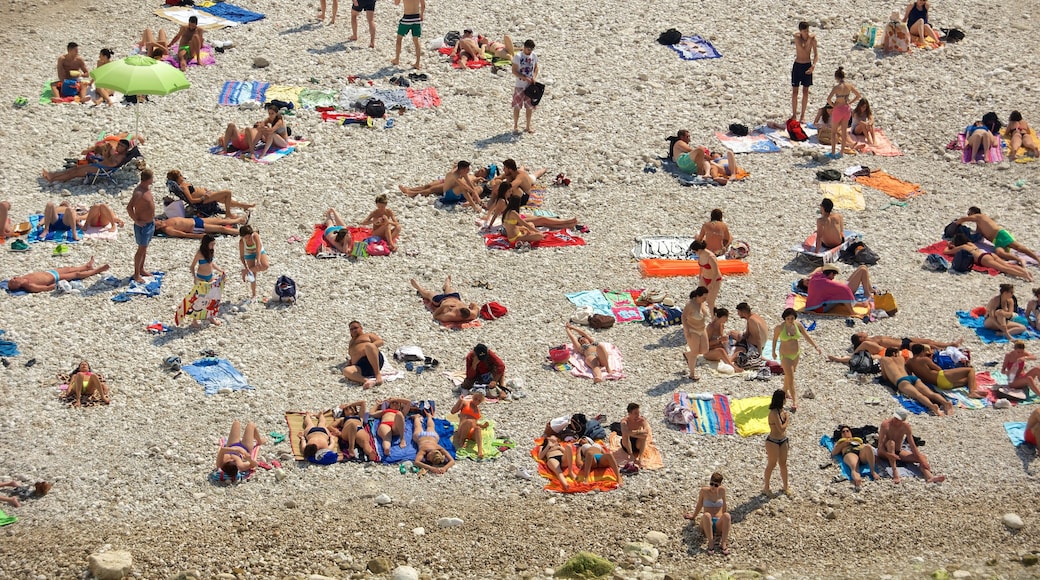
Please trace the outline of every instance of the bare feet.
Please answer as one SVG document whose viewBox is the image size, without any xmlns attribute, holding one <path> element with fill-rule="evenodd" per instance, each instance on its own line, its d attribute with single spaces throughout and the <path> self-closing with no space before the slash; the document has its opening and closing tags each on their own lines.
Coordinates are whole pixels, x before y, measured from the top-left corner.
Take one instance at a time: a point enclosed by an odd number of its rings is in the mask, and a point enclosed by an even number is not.
<svg viewBox="0 0 1040 580">
<path fill-rule="evenodd" d="M 391 61 L 392 66 L 393 65 L 397 65 L 399 64 L 399 60 L 400 59 L 396 58 Z"/>
<path fill-rule="evenodd" d="M 347 38 L 348 41 L 357 41 L 358 37 L 353 35 Z"/>
<path fill-rule="evenodd" d="M 927 480 L 927 483 L 940 483 L 945 481 L 946 479 L 944 475 L 937 475 L 932 477 Z"/>
<path fill-rule="evenodd" d="M 946 416 L 952 416 L 954 413 L 954 408 L 951 402 L 948 401 L 943 404 L 943 408 Z"/>
<path fill-rule="evenodd" d="M 530 134 L 534 134 L 535 132 L 535 130 L 531 127 L 529 126 L 525 128 L 525 132 L 529 133 Z"/>
<path fill-rule="evenodd" d="M 18 499 L 14 497 L 8 497 L 0 496 L 0 501 L 5 502 L 14 507 L 20 507 L 20 503 Z"/>
<path fill-rule="evenodd" d="M 418 60 L 414 63 L 413 67 L 414 69 L 419 70 L 421 69 L 420 63 Z"/>
<path fill-rule="evenodd" d="M 52 174 L 45 170 L 43 171 L 42 172 L 42 176 L 48 183 L 52 183 L 53 181 Z"/>
<path fill-rule="evenodd" d="M 362 384 L 362 388 L 366 390 L 371 388 L 376 385 L 376 383 L 375 379 L 368 379 Z"/>
</svg>

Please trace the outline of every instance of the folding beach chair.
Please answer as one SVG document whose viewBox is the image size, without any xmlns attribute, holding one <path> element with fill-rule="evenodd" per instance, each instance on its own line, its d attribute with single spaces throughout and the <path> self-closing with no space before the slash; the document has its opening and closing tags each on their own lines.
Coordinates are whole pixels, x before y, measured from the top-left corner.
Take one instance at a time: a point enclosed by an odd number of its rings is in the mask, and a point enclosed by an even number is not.
<svg viewBox="0 0 1040 580">
<path fill-rule="evenodd" d="M 167 180 L 167 187 L 170 193 L 182 201 L 185 205 L 186 209 L 190 208 L 195 216 L 202 217 L 210 217 L 220 215 L 224 213 L 220 206 L 217 202 L 201 203 L 192 203 L 189 198 L 177 182 L 172 180 Z"/>
<path fill-rule="evenodd" d="M 95 173 L 87 175 L 84 179 L 84 184 L 95 184 L 99 178 L 105 178 L 114 185 L 116 184 L 114 177 L 116 173 L 132 161 L 143 158 L 138 146 L 134 145 L 127 153 L 125 159 L 115 167 L 109 168 L 99 164 L 91 163 L 90 166 L 96 169 Z"/>
</svg>

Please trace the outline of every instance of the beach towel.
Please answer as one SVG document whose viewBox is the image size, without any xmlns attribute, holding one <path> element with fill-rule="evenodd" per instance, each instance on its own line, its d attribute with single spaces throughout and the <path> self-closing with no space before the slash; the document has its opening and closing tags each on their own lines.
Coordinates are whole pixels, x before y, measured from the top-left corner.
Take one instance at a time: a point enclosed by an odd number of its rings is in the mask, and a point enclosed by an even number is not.
<svg viewBox="0 0 1040 580">
<path fill-rule="evenodd" d="M 715 131 L 715 136 L 724 146 L 732 151 L 736 154 L 747 153 L 775 153 L 781 151 L 781 146 L 761 133 L 753 132 L 746 136 L 737 136 L 719 131 Z"/>
<path fill-rule="evenodd" d="M 9 280 L 5 279 L 6 280 L 0 281 L 0 289 L 4 290 L 8 294 L 12 296 L 28 296 L 29 292 L 22 290 L 12 291 L 9 287 Z"/>
<path fill-rule="evenodd" d="M 604 291 L 604 297 L 610 303 L 611 309 L 610 313 L 615 319 L 617 323 L 633 322 L 636 321 L 643 322 L 643 315 L 635 303 L 634 292 L 636 297 L 642 294 L 642 289 L 634 291 Z"/>
<path fill-rule="evenodd" d="M 821 260 L 824 264 L 838 261 L 840 253 L 854 243 L 862 240 L 862 235 L 848 230 L 844 231 L 845 242 L 840 246 L 819 252 L 815 252 L 816 236 L 816 231 L 809 235 L 803 243 L 792 247 L 792 251 L 806 256 L 817 261 Z"/>
<path fill-rule="evenodd" d="M 1021 446 L 1025 444 L 1025 430 L 1027 423 L 1025 422 L 1005 422 L 1003 425 L 1007 435 L 1014 446 L 1017 447 Z"/>
<path fill-rule="evenodd" d="M 435 87 L 427 87 L 422 89 L 407 88 L 405 92 L 408 99 L 416 109 L 421 109 L 439 107 L 442 102 Z"/>
<path fill-rule="evenodd" d="M 9 357 L 18 356 L 20 353 L 16 343 L 12 341 L 0 339 L 0 356 Z M 0 337 L 7 332 L 4 330 L 0 330 Z"/>
<path fill-rule="evenodd" d="M 830 199 L 834 202 L 834 207 L 840 209 L 848 209 L 856 211 L 863 211 L 865 208 L 865 201 L 863 195 L 861 186 L 842 183 L 820 183 L 819 187 L 825 198 Z"/>
<path fill-rule="evenodd" d="M 656 470 L 664 467 L 663 458 L 660 451 L 655 444 L 652 433 L 644 441 L 645 449 L 643 456 L 641 469 Z M 609 432 L 608 440 L 607 444 L 610 452 L 614 455 L 619 467 L 635 459 L 623 449 L 621 436 L 614 432 Z"/>
<path fill-rule="evenodd" d="M 358 103 L 364 103 L 369 100 L 376 99 L 382 101 L 388 111 L 396 108 L 407 109 L 414 109 L 418 107 L 408 96 L 408 90 L 401 88 L 388 89 L 351 85 L 341 88 L 339 99 L 339 108 L 346 109 L 356 109 Z"/>
<path fill-rule="evenodd" d="M 245 472 L 239 471 L 235 479 L 239 482 L 248 480 L 256 472 L 255 468 Z M 259 464 L 259 457 L 261 445 L 257 444 L 250 451 L 250 457 Z M 219 483 L 223 480 L 221 471 L 215 471 L 211 473 L 210 478 L 214 483 Z M 227 437 L 221 437 L 218 442 L 218 447 L 223 447 L 227 446 Z M 270 465 L 264 464 L 266 469 L 271 469 Z"/>
<path fill-rule="evenodd" d="M 199 60 L 192 58 L 188 61 L 188 66 L 208 66 L 213 65 L 217 62 L 214 56 L 214 50 L 212 46 L 208 44 L 204 44 L 199 55 Z M 176 52 L 171 52 L 162 58 L 162 61 L 175 67 L 179 67 L 179 62 Z"/>
<path fill-rule="evenodd" d="M 113 224 L 110 226 L 102 227 L 88 226 L 83 231 L 82 237 L 86 239 L 91 239 L 103 241 L 114 241 L 118 239 L 118 234 L 119 228 Z"/>
<path fill-rule="evenodd" d="M 947 260 L 951 260 L 952 256 L 946 256 L 942 253 L 948 246 L 947 241 L 940 241 L 918 250 L 919 253 L 944 256 Z M 982 266 L 976 263 L 972 266 L 972 270 L 978 272 L 987 273 L 992 276 L 996 276 L 1001 273 L 996 269 Z M 953 270 L 952 269 L 947 271 L 949 272 Z"/>
<path fill-rule="evenodd" d="M 338 102 L 338 92 L 333 90 L 319 89 L 310 89 L 304 88 L 299 93 L 299 102 L 301 107 L 305 109 L 314 109 L 320 107 L 335 107 Z"/>
<path fill-rule="evenodd" d="M 852 473 L 850 467 L 844 462 L 842 457 L 837 457 L 832 455 L 835 443 L 832 439 L 830 435 L 822 435 L 818 443 L 828 451 L 833 462 L 837 464 L 843 476 L 848 480 L 852 481 Z M 857 471 L 862 478 L 870 478 L 870 470 L 869 465 L 861 461 L 858 465 Z"/>
<path fill-rule="evenodd" d="M 228 106 L 236 106 L 246 102 L 251 102 L 262 103 L 266 102 L 266 92 L 271 83 L 256 81 L 226 81 L 219 94 L 218 99 L 218 104 Z"/>
<path fill-rule="evenodd" d="M 583 238 L 577 236 L 570 233 L 569 230 L 548 230 L 550 231 L 539 231 L 544 237 L 541 241 L 531 242 L 531 248 L 559 247 L 574 246 L 584 246 L 586 242 Z M 501 233 L 489 233 L 485 235 L 485 246 L 489 249 L 497 249 L 504 250 L 513 249 L 516 247 L 514 243 L 509 242 L 505 235 Z"/>
<path fill-rule="evenodd" d="M 1007 155 L 1010 159 L 1011 154 L 1014 153 L 1016 158 L 1014 162 L 1021 163 L 1026 163 L 1036 161 L 1038 158 L 1030 156 L 1028 152 L 1025 148 L 1020 146 L 1016 152 L 1010 152 L 1010 140 L 1007 135 L 1007 129 L 1006 127 L 1001 130 L 1001 135 L 1003 138 L 1002 144 L 1007 150 Z M 1034 143 L 1040 144 L 1040 138 L 1032 127 L 1030 127 L 1029 134 L 1032 138 Z"/>
<path fill-rule="evenodd" d="M 265 98 L 267 103 L 274 101 L 291 102 L 295 108 L 301 107 L 300 96 L 304 88 L 300 86 L 295 86 L 270 84 L 265 92 Z"/>
<path fill-rule="evenodd" d="M 1006 343 L 1010 342 L 1003 334 L 984 327 L 984 316 L 974 316 L 971 312 L 963 311 L 957 311 L 956 316 L 960 324 L 967 328 L 973 329 L 981 341 L 985 344 L 1002 343 Z M 1014 339 L 1029 340 L 1040 338 L 1040 334 L 1031 328 L 1027 326 L 1025 333 L 1013 335 Z"/>
<path fill-rule="evenodd" d="M 644 236 L 635 239 L 636 245 L 631 252 L 636 259 L 689 259 L 689 245 L 696 240 L 694 236 Z"/>
<path fill-rule="evenodd" d="M 768 420 L 769 406 L 772 397 L 766 396 L 741 399 L 730 400 L 730 406 L 737 433 L 744 437 L 760 434 L 769 434 Z"/>
<path fill-rule="evenodd" d="M 975 162 L 998 163 L 1005 161 L 1003 151 L 1005 143 L 1002 137 L 997 136 L 997 143 L 995 144 L 986 151 L 981 151 L 976 155 Z M 963 132 L 958 134 L 954 148 L 962 151 L 962 163 L 972 163 L 970 147 L 967 147 L 965 134 Z"/>
<path fill-rule="evenodd" d="M 58 230 L 50 229 L 47 233 L 47 237 L 41 237 L 43 232 L 43 214 L 35 214 L 28 217 L 32 228 L 27 237 L 28 243 L 37 243 L 43 241 L 52 241 L 62 243 L 75 243 L 79 241 L 72 238 L 73 234 L 72 229 L 66 230 Z M 82 237 L 85 233 L 77 225 L 76 235 Z"/>
<path fill-rule="evenodd" d="M 285 417 L 289 432 L 288 439 L 291 445 L 292 453 L 295 459 L 299 461 L 306 461 L 300 442 L 299 436 L 303 431 L 305 413 L 293 411 L 285 412 Z M 332 425 L 334 418 L 333 411 L 327 410 L 323 413 L 325 417 L 327 425 Z M 339 441 L 337 437 L 332 437 L 332 443 L 330 447 L 335 452 L 339 453 Z"/>
<path fill-rule="evenodd" d="M 237 23 L 242 24 L 259 20 L 265 18 L 264 14 L 251 11 L 229 3 L 224 1 L 220 1 L 210 6 L 208 6 L 198 8 L 214 16 Z"/>
<path fill-rule="evenodd" d="M 672 397 L 672 402 L 666 405 L 665 410 L 665 420 L 670 425 L 676 425 L 679 430 L 684 433 L 698 433 L 698 426 L 699 416 L 694 416 L 699 414 L 691 396 L 684 392 L 675 392 Z M 686 421 L 686 424 L 678 424 L 672 420 L 678 417 L 681 413 L 673 413 L 673 417 L 669 416 L 670 407 L 674 403 L 675 408 L 682 410 L 681 414 Z"/>
<path fill-rule="evenodd" d="M 894 177 L 881 170 L 874 170 L 867 176 L 859 176 L 854 179 L 859 183 L 878 190 L 896 199 L 905 200 L 925 193 L 919 184 L 904 181 Z"/>
<path fill-rule="evenodd" d="M 0 528 L 7 525 L 12 524 L 18 521 L 18 517 L 8 515 L 0 508 Z"/>
<path fill-rule="evenodd" d="M 892 157 L 904 155 L 891 141 L 884 133 L 881 128 L 875 127 L 874 133 L 875 135 L 875 145 L 868 144 L 865 137 L 861 135 L 853 135 L 850 130 L 848 134 L 851 140 L 855 143 L 865 145 L 863 151 L 877 156 Z"/>
<path fill-rule="evenodd" d="M 829 147 L 819 143 L 818 134 L 818 130 L 813 124 L 802 124 L 802 129 L 808 139 L 807 141 L 793 141 L 790 136 L 787 130 L 783 128 L 776 128 L 763 125 L 756 128 L 753 132 L 761 134 L 778 146 L 782 148 L 813 148 L 824 149 Z"/>
<path fill-rule="evenodd" d="M 698 35 L 692 35 L 688 36 L 683 36 L 679 42 L 669 47 L 676 52 L 681 59 L 686 61 L 722 58 L 721 53 L 707 40 Z"/>
<path fill-rule="evenodd" d="M 263 147 L 259 145 L 254 152 L 238 151 L 228 152 L 224 148 L 217 146 L 210 148 L 209 152 L 214 155 L 237 158 L 261 164 L 269 164 L 279 160 L 289 155 L 298 149 L 310 143 L 306 141 L 300 141 L 290 138 L 287 147 L 278 149 L 272 147 L 267 154 L 259 158 L 255 158 L 255 153 L 262 150 Z"/>
<path fill-rule="evenodd" d="M 603 374 L 604 380 L 621 380 L 625 377 L 621 353 L 617 346 L 612 344 L 603 342 L 603 343 L 608 352 L 608 356 L 612 372 Z M 569 363 L 569 371 L 573 376 L 578 377 L 592 379 L 594 375 L 585 360 L 584 356 L 574 351 L 571 345 L 565 345 L 570 354 Z"/>
<path fill-rule="evenodd" d="M 195 284 L 178 306 L 174 316 L 174 323 L 178 326 L 186 322 L 200 322 L 209 318 L 216 317 L 219 313 L 223 285 L 225 277 L 215 272 L 213 280 L 208 282 L 196 279 Z"/>
<path fill-rule="evenodd" d="M 144 283 L 140 283 L 130 278 L 125 280 L 111 276 L 107 277 L 103 281 L 111 285 L 116 286 L 128 285 L 127 290 L 120 292 L 110 299 L 115 302 L 126 302 L 131 300 L 134 296 L 155 297 L 161 294 L 162 283 L 165 276 L 165 272 L 159 271 L 153 271 L 151 275 Z"/>
<path fill-rule="evenodd" d="M 247 390 L 254 390 L 253 386 L 249 385 L 246 379 L 228 360 L 214 357 L 204 357 L 180 368 L 203 386 L 206 395 L 213 395 L 228 388 L 232 391 Z"/>
<path fill-rule="evenodd" d="M 479 59 L 470 57 L 466 62 L 465 67 L 469 69 L 477 69 L 489 66 L 492 66 L 491 55 L 485 51 Z M 444 46 L 438 49 L 439 53 L 446 56 L 451 55 L 452 68 L 459 69 L 463 67 L 459 53 L 452 54 L 454 47 L 450 46 Z"/>
<path fill-rule="evenodd" d="M 835 312 L 822 312 L 818 310 L 806 310 L 806 297 L 800 294 L 790 293 L 785 303 L 787 307 L 794 308 L 797 312 L 802 313 L 809 312 L 813 314 L 825 316 L 849 316 L 845 313 Z M 870 307 L 862 305 L 855 305 L 853 308 L 853 316 L 859 318 L 870 315 Z"/>
<path fill-rule="evenodd" d="M 484 454 L 483 459 L 478 457 L 476 441 L 468 440 L 462 448 L 457 448 L 455 455 L 456 459 L 484 460 L 491 460 L 499 458 L 503 452 L 501 448 L 511 449 L 516 445 L 507 439 L 498 438 L 495 434 L 495 421 L 486 418 L 484 421 L 477 421 L 481 423 L 485 421 L 489 424 L 487 427 L 482 428 L 482 439 Z M 454 429 L 458 429 L 459 419 L 458 415 L 449 415 L 447 418 L 452 425 Z"/>
<path fill-rule="evenodd" d="M 572 304 L 578 308 L 582 308 L 587 306 L 592 308 L 594 314 L 599 314 L 612 316 L 611 305 L 601 290 L 588 290 L 565 294 L 565 296 Z"/>
<path fill-rule="evenodd" d="M 391 440 L 390 454 L 384 455 L 382 448 L 381 441 L 376 435 L 379 422 L 379 418 L 371 418 L 367 421 L 370 435 L 375 449 L 380 457 L 380 461 L 393 464 L 402 462 L 415 460 L 418 449 L 413 439 L 414 427 L 412 415 L 405 418 L 404 440 L 408 443 L 404 448 L 399 446 L 400 439 L 395 436 Z M 435 429 L 440 437 L 438 444 L 446 450 L 454 459 L 456 456 L 456 450 L 451 440 L 454 433 L 454 425 L 445 419 L 434 419 Z M 422 422 L 425 426 L 425 418 Z"/>
<path fill-rule="evenodd" d="M 696 260 L 682 259 L 641 259 L 639 265 L 641 275 L 648 277 L 666 277 L 695 276 L 700 273 L 700 266 Z M 726 275 L 733 275 L 746 274 L 749 270 L 749 264 L 742 260 L 718 260 L 719 273 Z"/>
<path fill-rule="evenodd" d="M 683 392 L 679 392 L 674 400 L 678 401 L 681 408 L 688 408 L 696 412 L 697 416 L 684 430 L 684 432 L 714 435 L 731 435 L 735 433 L 735 424 L 729 397 L 722 394 L 713 394 L 709 400 L 706 393 L 704 396 L 696 396 Z"/>
<path fill-rule="evenodd" d="M 563 472 L 569 486 L 567 490 L 563 489 L 555 475 L 538 456 L 544 438 L 537 438 L 531 453 L 538 465 L 538 474 L 549 482 L 543 487 L 547 491 L 558 493 L 586 493 L 594 490 L 603 491 L 611 491 L 618 487 L 617 477 L 606 468 L 598 468 L 591 470 L 588 481 L 578 483 L 574 477 L 581 472 L 573 465 Z M 569 446 L 573 454 L 576 452 L 575 444 L 564 442 L 560 446 Z"/>
<path fill-rule="evenodd" d="M 198 27 L 207 31 L 237 26 L 240 24 L 232 20 L 214 15 L 199 9 L 188 7 L 164 7 L 154 11 L 155 14 L 161 17 L 174 22 L 182 26 L 187 26 L 191 16 L 196 16 L 198 20 Z"/>
</svg>

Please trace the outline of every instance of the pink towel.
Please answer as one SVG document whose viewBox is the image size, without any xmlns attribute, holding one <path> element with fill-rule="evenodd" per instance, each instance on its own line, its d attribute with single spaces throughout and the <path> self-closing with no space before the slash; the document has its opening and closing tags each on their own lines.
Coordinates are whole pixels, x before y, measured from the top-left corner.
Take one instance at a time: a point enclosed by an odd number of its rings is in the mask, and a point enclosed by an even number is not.
<svg viewBox="0 0 1040 580">
<path fill-rule="evenodd" d="M 610 365 L 614 370 L 610 373 L 604 375 L 605 380 L 620 380 L 624 378 L 622 357 L 620 351 L 615 345 L 608 343 L 603 343 L 608 352 Z M 571 356 L 569 360 L 571 367 L 570 373 L 574 376 L 592 379 L 593 375 L 591 369 L 586 362 L 584 357 L 575 352 L 571 346 L 567 346 Z"/>
</svg>

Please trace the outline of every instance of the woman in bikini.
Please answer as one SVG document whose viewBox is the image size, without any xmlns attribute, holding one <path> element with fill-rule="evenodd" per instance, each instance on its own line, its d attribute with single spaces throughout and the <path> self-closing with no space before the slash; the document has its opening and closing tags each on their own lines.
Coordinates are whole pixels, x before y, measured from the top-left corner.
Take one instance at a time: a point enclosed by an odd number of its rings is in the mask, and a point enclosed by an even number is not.
<svg viewBox="0 0 1040 580">
<path fill-rule="evenodd" d="M 353 244 L 349 231 L 345 223 L 334 209 L 331 208 L 327 210 L 325 217 L 325 229 L 323 235 L 323 239 L 324 245 L 330 246 L 340 252 L 349 254 L 352 250 Z"/>
<path fill-rule="evenodd" d="M 1029 321 L 1029 324 L 1032 328 L 1040 330 L 1040 287 L 1032 289 L 1033 298 L 1028 301 L 1024 313 L 1025 318 Z"/>
<path fill-rule="evenodd" d="M 521 197 L 517 196 L 513 196 L 508 198 L 506 209 L 503 214 L 502 221 L 506 236 L 509 243 L 519 246 L 520 242 L 528 245 L 532 242 L 537 242 L 544 239 L 544 235 L 538 231 L 537 227 L 530 222 L 521 217 L 519 212 L 521 205 Z"/>
<path fill-rule="evenodd" d="M 102 376 L 92 372 L 88 361 L 82 360 L 68 381 L 67 398 L 74 398 L 73 406 L 80 407 L 84 394 L 88 399 L 99 401 L 106 405 L 110 403 L 109 390 Z"/>
<path fill-rule="evenodd" d="M 694 382 L 699 380 L 696 370 L 697 357 L 709 351 L 709 343 L 706 329 L 710 311 L 706 301 L 708 289 L 702 286 L 690 292 L 688 301 L 683 310 L 681 318 L 684 336 L 686 340 L 687 350 L 684 354 L 689 368 L 690 377 Z"/>
<path fill-rule="evenodd" d="M 268 105 L 267 110 L 268 115 L 266 119 L 262 121 L 258 130 L 254 136 L 255 141 L 250 145 L 255 149 L 259 141 L 264 141 L 264 147 L 258 155 L 254 154 L 256 159 L 260 159 L 267 155 L 273 146 L 277 149 L 288 147 L 288 130 L 279 109 L 276 105 Z"/>
<path fill-rule="evenodd" d="M 112 209 L 102 202 L 92 205 L 84 218 L 84 227 L 102 229 L 106 230 L 118 227 L 124 227 L 124 222 L 120 219 L 116 217 Z"/>
<path fill-rule="evenodd" d="M 369 461 L 377 462 L 379 458 L 373 445 L 372 439 L 365 428 L 365 422 L 368 416 L 365 402 L 360 400 L 352 403 L 341 405 L 340 409 L 342 414 L 329 428 L 330 434 L 339 439 L 341 451 L 346 459 L 355 459 L 355 449 L 359 449 Z"/>
<path fill-rule="evenodd" d="M 166 176 L 167 180 L 176 184 L 189 203 L 196 205 L 218 203 L 223 205 L 225 216 L 229 218 L 234 217 L 231 210 L 237 208 L 248 210 L 254 208 L 256 204 L 246 204 L 233 199 L 232 192 L 228 190 L 210 191 L 203 187 L 194 185 L 188 182 L 182 173 L 178 170 L 169 170 Z"/>
<path fill-rule="evenodd" d="M 209 284 L 213 284 L 218 273 L 220 278 L 224 278 L 225 272 L 214 264 L 215 245 L 215 237 L 211 234 L 205 234 L 200 241 L 200 246 L 194 257 L 190 267 L 195 283 L 202 282 Z M 207 318 L 212 324 L 217 325 L 222 324 L 219 320 L 213 317 L 214 312 L 207 312 Z M 198 327 L 200 324 L 199 320 L 193 320 L 192 327 Z"/>
<path fill-rule="evenodd" d="M 303 431 L 299 433 L 299 444 L 305 458 L 309 462 L 326 465 L 338 462 L 339 458 L 337 453 L 332 450 L 333 438 L 327 426 L 327 420 L 324 413 L 319 413 L 316 417 L 311 413 L 304 413 Z"/>
<path fill-rule="evenodd" d="M 791 411 L 797 411 L 797 404 L 794 377 L 802 351 L 799 339 L 804 337 L 821 355 L 822 351 L 808 333 L 805 328 L 797 319 L 797 312 L 792 308 L 786 308 L 782 314 L 783 322 L 775 327 L 773 333 L 772 356 L 773 360 L 779 360 L 784 371 L 784 391 L 791 400 Z"/>
<path fill-rule="evenodd" d="M 830 159 L 838 159 L 847 152 L 845 143 L 848 139 L 848 129 L 852 111 L 851 106 L 860 99 L 861 95 L 855 87 L 845 81 L 845 75 L 843 67 L 839 67 L 834 74 L 836 83 L 829 94 L 826 101 L 832 108 L 831 116 L 832 138 Z M 839 141 L 841 145 L 840 154 L 835 152 Z"/>
<path fill-rule="evenodd" d="M 565 491 L 569 490 L 569 486 L 565 474 L 570 471 L 572 463 L 572 454 L 570 446 L 564 447 L 556 435 L 549 435 L 545 437 L 538 455 L 539 460 L 544 461 L 549 469 L 554 475 Z"/>
<path fill-rule="evenodd" d="M 587 437 L 581 437 L 578 442 L 579 446 L 575 457 L 576 467 L 581 471 L 575 479 L 579 482 L 587 482 L 592 469 L 601 468 L 609 469 L 615 475 L 619 488 L 622 484 L 622 476 L 615 457 L 606 448 Z"/>
<path fill-rule="evenodd" d="M 1010 284 L 1000 284 L 998 295 L 990 299 L 986 306 L 986 312 L 984 320 L 984 327 L 999 332 L 1010 340 L 1013 335 L 1022 333 L 1027 330 L 1025 326 L 1012 320 L 1016 314 L 1014 292 L 1014 286 Z"/>
<path fill-rule="evenodd" d="M 100 105 L 103 101 L 107 105 L 111 106 L 113 104 L 111 98 L 111 90 L 95 86 L 94 89 L 95 93 L 95 97 L 92 102 L 94 106 Z M 100 51 L 98 59 L 95 68 L 99 68 L 110 63 L 113 55 L 112 49 L 103 48 Z"/>
<path fill-rule="evenodd" d="M 717 259 L 714 253 L 708 249 L 705 241 L 701 240 L 699 241 L 695 240 L 689 247 L 689 253 L 695 255 L 700 269 L 699 274 L 702 286 L 708 289 L 706 301 L 710 309 L 714 310 L 717 298 L 720 292 L 723 277 L 720 271 Z"/>
<path fill-rule="evenodd" d="M 381 444 L 384 457 L 389 455 L 393 437 L 399 437 L 399 448 L 406 448 L 407 442 L 404 437 L 405 421 L 405 414 L 410 407 L 411 401 L 404 399 L 388 399 L 386 403 L 386 409 L 374 412 L 371 416 L 380 420 L 375 433 Z"/>
<path fill-rule="evenodd" d="M 867 144 L 871 146 L 876 145 L 876 139 L 873 114 L 870 104 L 866 98 L 861 98 L 854 110 L 852 114 L 852 124 L 851 131 L 853 135 L 858 135 L 863 136 Z"/>
<path fill-rule="evenodd" d="M 452 439 L 453 444 L 457 450 L 464 447 L 468 441 L 474 441 L 476 445 L 478 458 L 484 458 L 483 440 L 483 430 L 489 426 L 488 421 L 480 422 L 481 414 L 478 406 L 485 401 L 485 396 L 479 392 L 475 392 L 471 395 L 461 395 L 449 413 L 458 414 L 459 422 Z"/>
<path fill-rule="evenodd" d="M 150 28 L 146 28 L 142 34 L 141 40 L 137 45 L 141 52 L 150 57 L 156 60 L 160 60 L 169 54 L 168 48 L 169 42 L 165 30 L 159 28 L 157 37 Z"/>
<path fill-rule="evenodd" d="M 709 221 L 704 223 L 701 228 L 695 239 L 704 242 L 707 246 L 709 250 L 717 256 L 723 256 L 727 251 L 732 241 L 732 237 L 727 224 L 723 220 L 723 210 L 716 208 L 711 211 Z"/>
<path fill-rule="evenodd" d="M 707 328 L 708 344 L 709 351 L 704 354 L 705 359 L 711 361 L 717 361 L 731 365 L 736 372 L 741 372 L 742 369 L 736 364 L 735 358 L 731 357 L 728 349 L 729 341 L 729 337 L 725 328 L 726 322 L 728 321 L 729 311 L 724 308 L 716 308 L 714 311 L 714 318 Z"/>
<path fill-rule="evenodd" d="M 1021 389 L 1030 388 L 1038 397 L 1040 395 L 1040 367 L 1035 366 L 1027 371 L 1026 367 L 1027 361 L 1036 361 L 1037 357 L 1026 350 L 1025 342 L 1017 339 L 1013 344 L 1013 348 L 1003 359 L 1001 370 L 1008 378 L 1008 388 Z"/>
<path fill-rule="evenodd" d="M 789 425 L 790 416 L 783 408 L 785 401 L 785 392 L 779 389 L 773 392 L 768 415 L 769 434 L 764 441 L 767 454 L 767 465 L 765 469 L 765 481 L 762 493 L 767 497 L 771 497 L 770 480 L 773 471 L 778 465 L 783 486 L 783 493 L 789 496 L 791 495 L 788 480 L 788 472 L 787 461 L 790 444 L 786 432 Z"/>
<path fill-rule="evenodd" d="M 255 450 L 264 443 L 255 424 L 250 422 L 242 432 L 240 421 L 236 420 L 233 424 L 224 446 L 219 449 L 216 461 L 218 480 L 234 482 L 239 481 L 239 474 L 244 475 L 256 468 L 258 464 L 253 457 Z"/>
<path fill-rule="evenodd" d="M 239 228 L 239 244 L 240 260 L 243 265 L 242 280 L 250 284 L 252 298 L 256 299 L 256 274 L 267 271 L 269 267 L 269 260 L 258 232 L 254 231 L 250 225 L 244 225 Z"/>
<path fill-rule="evenodd" d="M 455 461 L 447 450 L 439 445 L 440 434 L 436 431 L 433 416 L 424 412 L 426 425 L 424 430 L 421 416 L 417 413 L 413 418 L 413 440 L 416 444 L 418 450 L 413 464 L 420 468 L 436 474 L 443 474 L 454 465 Z"/>
<path fill-rule="evenodd" d="M 1009 116 L 1009 121 L 1004 133 L 1007 137 L 1009 142 L 1009 160 L 1014 162 L 1019 148 L 1025 148 L 1027 153 L 1035 158 L 1040 158 L 1040 147 L 1032 135 L 1030 127 L 1023 119 L 1022 114 L 1018 111 L 1012 111 Z"/>
<path fill-rule="evenodd" d="M 982 120 L 967 126 L 965 130 L 965 147 L 970 153 L 968 163 L 988 162 L 989 158 L 988 151 L 999 144 L 999 136 L 1002 125 L 995 112 L 988 112 L 983 116 Z M 980 152 L 982 156 L 980 160 L 979 156 Z"/>
<path fill-rule="evenodd" d="M 393 211 L 387 208 L 388 200 L 387 194 L 380 194 L 375 199 L 376 209 L 371 212 L 359 225 L 359 227 L 372 226 L 372 235 L 381 238 L 386 241 L 387 246 L 390 251 L 396 251 L 396 245 L 401 229 L 400 225 Z"/>
<path fill-rule="evenodd" d="M 869 466 L 871 478 L 876 481 L 879 477 L 875 470 L 876 453 L 872 446 L 864 442 L 861 438 L 852 436 L 852 431 L 849 426 L 841 425 L 837 430 L 839 436 L 833 437 L 834 445 L 832 453 L 832 457 L 841 457 L 843 462 L 849 467 L 855 491 L 860 491 L 862 484 L 862 479 L 859 473 L 859 467 L 863 462 Z"/>
<path fill-rule="evenodd" d="M 570 322 L 566 322 L 565 328 L 574 350 L 582 355 L 593 375 L 594 383 L 604 382 L 604 373 L 608 375 L 614 372 L 610 365 L 608 343 L 597 341 L 587 332 L 573 326 Z"/>
<path fill-rule="evenodd" d="M 696 520 L 703 510 L 699 525 L 706 538 L 706 553 L 714 554 L 716 533 L 720 537 L 719 546 L 723 555 L 729 555 L 728 542 L 729 533 L 731 528 L 731 516 L 728 510 L 726 498 L 726 488 L 722 485 L 723 477 L 721 473 L 717 472 L 711 474 L 709 486 L 701 487 L 695 509 L 692 513 L 686 513 L 683 517 L 688 520 Z"/>
<path fill-rule="evenodd" d="M 1005 274 L 1023 279 L 1031 282 L 1033 278 L 1031 273 L 1022 266 L 1005 261 L 995 254 L 984 251 L 969 240 L 967 236 L 962 233 L 957 233 L 952 240 L 943 251 L 944 255 L 953 256 L 962 251 L 967 251 L 972 255 L 975 264 L 986 268 L 995 269 Z"/>
</svg>

